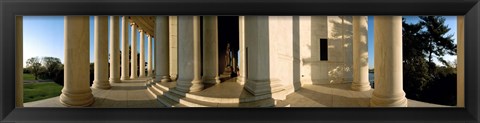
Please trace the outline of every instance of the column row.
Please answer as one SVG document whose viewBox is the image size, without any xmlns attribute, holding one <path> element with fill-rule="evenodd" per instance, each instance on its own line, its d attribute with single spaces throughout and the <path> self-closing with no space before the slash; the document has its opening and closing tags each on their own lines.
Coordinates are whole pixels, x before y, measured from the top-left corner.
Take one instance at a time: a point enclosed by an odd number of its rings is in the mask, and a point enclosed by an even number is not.
<svg viewBox="0 0 480 123">
<path fill-rule="evenodd" d="M 108 16 L 94 16 L 94 79 L 92 88 L 105 89 L 111 88 L 110 83 L 115 83 L 128 79 L 129 73 L 128 65 L 131 64 L 130 79 L 137 79 L 137 67 L 135 67 L 137 63 L 136 42 L 136 23 L 131 23 L 132 30 L 131 31 L 132 42 L 131 49 L 131 63 L 128 62 L 128 31 L 127 22 L 128 18 L 125 16 L 122 17 L 122 27 L 121 32 L 122 48 L 121 53 L 120 52 L 119 31 L 119 16 L 110 16 L 110 27 L 108 24 Z M 89 40 L 89 16 L 65 16 L 65 34 L 65 81 L 60 98 L 60 102 L 67 106 L 87 106 L 93 103 L 94 99 L 89 84 Z M 145 75 L 144 44 L 144 34 L 142 30 L 140 30 L 140 43 L 141 47 L 140 60 L 140 77 L 148 77 Z M 151 36 L 147 33 L 149 50 L 149 64 L 147 70 L 149 76 L 152 76 L 152 54 L 151 50 L 152 44 Z M 109 54 L 108 53 L 109 46 L 110 44 L 110 78 L 108 79 Z M 110 36 L 110 43 L 108 46 L 108 36 Z M 121 75 L 120 74 L 120 65 L 122 66 Z M 120 53 L 123 57 L 120 61 Z M 110 29 L 110 33 L 108 34 L 108 29 Z"/>
</svg>

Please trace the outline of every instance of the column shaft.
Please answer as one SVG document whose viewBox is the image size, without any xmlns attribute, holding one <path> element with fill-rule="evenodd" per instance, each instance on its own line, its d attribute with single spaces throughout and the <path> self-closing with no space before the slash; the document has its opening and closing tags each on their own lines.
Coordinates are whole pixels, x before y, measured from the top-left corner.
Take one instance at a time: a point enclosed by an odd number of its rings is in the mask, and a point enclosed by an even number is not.
<svg viewBox="0 0 480 123">
<path fill-rule="evenodd" d="M 367 29 L 368 29 L 367 22 L 367 16 L 353 16 L 353 78 L 352 87 L 351 85 L 352 90 L 361 91 L 366 91 L 371 89 L 368 76 L 368 60 Z"/>
<path fill-rule="evenodd" d="M 120 66 L 120 56 L 119 37 L 119 16 L 110 16 L 110 35 L 109 33 L 110 39 L 110 80 L 109 78 L 110 83 L 116 83 L 120 82 L 120 70 L 119 72 Z"/>
<path fill-rule="evenodd" d="M 131 67 L 130 65 L 131 69 L 131 72 L 130 79 L 136 79 L 138 77 L 137 74 L 137 49 L 136 51 L 137 47 L 136 40 L 137 39 L 136 34 L 136 25 L 137 24 L 133 23 L 131 25 Z"/>
<path fill-rule="evenodd" d="M 152 55 L 153 57 L 152 52 L 152 39 L 151 35 L 147 35 L 148 47 L 148 57 L 147 72 L 148 72 L 147 77 L 153 77 L 152 70 L 152 63 L 153 65 L 152 59 Z"/>
<path fill-rule="evenodd" d="M 280 80 L 277 76 L 278 75 L 275 67 L 277 67 L 275 62 L 277 59 L 272 58 L 277 58 L 276 53 L 274 49 L 274 41 L 278 41 L 280 36 L 276 33 L 280 32 L 277 27 L 284 26 L 286 25 L 281 25 L 269 24 L 272 23 L 278 22 L 283 19 L 288 20 L 289 17 L 281 18 L 275 17 L 272 21 L 272 17 L 266 16 L 245 16 L 245 43 L 248 48 L 248 65 L 248 75 L 245 81 L 245 85 L 244 87 L 246 90 L 254 95 L 272 95 L 273 98 L 280 99 L 285 97 L 278 97 L 273 94 L 284 90 L 284 87 Z M 276 30 L 271 30 L 271 28 L 274 29 Z M 275 37 L 276 39 L 272 39 Z"/>
<path fill-rule="evenodd" d="M 157 16 L 156 19 L 156 28 L 155 26 L 156 32 L 156 40 L 157 42 L 155 44 L 157 47 L 156 57 L 158 57 L 158 61 L 156 61 L 156 81 L 167 82 L 171 81 L 169 73 L 169 17 L 167 16 Z"/>
<path fill-rule="evenodd" d="M 241 84 L 243 84 L 245 83 L 246 73 L 246 61 L 245 42 L 245 16 L 239 16 L 239 44 L 240 60 L 239 58 L 240 63 L 239 68 L 240 76 L 237 77 L 237 82 Z"/>
<path fill-rule="evenodd" d="M 16 86 L 15 91 L 16 97 L 15 101 L 16 107 L 23 107 L 23 63 L 23 16 L 16 16 L 16 60 L 16 64 L 15 71 L 16 69 L 15 80 L 16 78 L 15 83 Z"/>
<path fill-rule="evenodd" d="M 89 43 L 89 16 L 65 16 L 64 21 L 64 48 L 65 52 L 64 77 L 64 85 L 60 97 L 60 101 L 63 105 L 70 106 L 89 106 L 94 102 L 94 98 L 91 91 L 89 83 Z"/>
<path fill-rule="evenodd" d="M 405 92 L 403 91 L 402 60 L 402 16 L 374 16 L 374 23 L 375 59 L 374 57 L 375 63 L 375 88 L 373 92 L 371 100 L 370 105 L 376 107 L 407 107 L 407 100 L 405 96 Z"/>
<path fill-rule="evenodd" d="M 177 16 L 169 16 L 169 37 L 170 35 L 169 41 L 170 39 L 169 48 L 169 54 L 170 58 L 169 62 L 170 66 L 170 77 L 174 82 L 178 77 L 178 51 L 177 46 L 178 40 L 177 41 L 178 34 L 177 36 L 178 30 L 178 24 L 177 26 L 178 21 Z"/>
<path fill-rule="evenodd" d="M 108 28 L 108 16 L 95 16 L 94 19 L 94 78 L 92 87 L 100 89 L 107 89 L 111 88 L 111 87 L 108 81 Z"/>
<path fill-rule="evenodd" d="M 201 61 L 200 60 L 200 23 L 199 16 L 178 16 L 179 24 L 178 33 L 179 43 L 179 50 L 178 54 L 179 58 L 178 57 L 179 63 L 179 77 L 177 83 L 176 89 L 183 92 L 194 92 L 202 90 L 203 86 L 200 74 Z"/>
<path fill-rule="evenodd" d="M 206 83 L 220 83 L 218 67 L 218 27 L 217 16 L 204 16 L 203 21 L 203 30 L 204 34 L 203 39 L 204 39 L 203 52 L 204 59 L 203 60 L 203 81 Z"/>
<path fill-rule="evenodd" d="M 142 78 L 145 77 L 145 40 L 144 42 L 145 36 L 144 37 L 145 33 L 143 30 L 140 30 L 140 58 L 139 69 L 140 75 L 138 76 Z"/>
<path fill-rule="evenodd" d="M 122 54 L 121 63 L 122 65 L 121 80 L 128 80 L 129 78 L 129 48 L 128 31 L 128 17 L 126 16 L 122 16 L 122 34 L 121 38 L 122 42 L 122 47 L 121 56 Z"/>
</svg>

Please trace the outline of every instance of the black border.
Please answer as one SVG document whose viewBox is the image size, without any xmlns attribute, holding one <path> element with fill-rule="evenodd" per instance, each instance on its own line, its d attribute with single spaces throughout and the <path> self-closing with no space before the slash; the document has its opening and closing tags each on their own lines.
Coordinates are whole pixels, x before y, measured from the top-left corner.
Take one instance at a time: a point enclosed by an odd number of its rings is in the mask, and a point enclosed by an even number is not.
<svg viewBox="0 0 480 123">
<path fill-rule="evenodd" d="M 479 17 L 480 6 L 477 0 L 354 0 L 231 0 L 162 0 L 158 1 L 148 0 L 36 0 L 0 0 L 0 15 L 1 19 L 0 32 L 0 121 L 6 122 L 41 121 L 45 122 L 60 121 L 124 121 L 131 122 L 136 121 L 149 122 L 153 121 L 162 122 L 207 122 L 218 121 L 223 122 L 227 121 L 242 122 L 251 121 L 300 122 L 316 122 L 320 121 L 337 122 L 392 122 L 479 122 L 479 96 L 478 92 L 479 86 L 477 79 L 479 46 Z M 106 109 L 84 108 L 15 108 L 14 98 L 15 88 L 14 82 L 15 78 L 15 15 L 465 15 L 465 108 L 335 108 L 204 108 L 154 109 Z"/>
</svg>

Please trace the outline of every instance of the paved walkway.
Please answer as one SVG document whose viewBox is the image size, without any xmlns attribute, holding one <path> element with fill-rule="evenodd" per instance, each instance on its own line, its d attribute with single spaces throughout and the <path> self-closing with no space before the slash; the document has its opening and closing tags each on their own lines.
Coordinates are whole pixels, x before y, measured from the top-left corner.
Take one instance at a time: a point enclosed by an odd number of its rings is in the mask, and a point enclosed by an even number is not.
<svg viewBox="0 0 480 123">
<path fill-rule="evenodd" d="M 297 91 L 287 96 L 286 100 L 280 101 L 278 102 L 284 104 L 289 104 L 290 107 L 369 107 L 370 98 L 373 90 L 361 92 L 351 90 L 350 87 L 351 83 L 344 83 L 342 84 L 307 85 L 305 85 Z M 112 88 L 108 90 L 92 89 L 95 99 L 95 103 L 90 107 L 97 108 L 155 108 L 166 107 L 158 101 L 152 96 L 147 91 L 145 84 L 147 80 L 128 80 L 121 83 L 116 83 L 112 84 Z M 221 97 L 226 98 L 250 96 L 251 94 L 241 92 L 245 92 L 242 86 L 232 82 L 226 82 L 212 86 L 200 92 L 191 93 L 194 94 L 213 97 Z M 59 101 L 59 97 L 55 97 L 47 99 L 33 102 L 25 103 L 24 107 L 65 107 Z M 408 107 L 450 107 L 446 106 L 427 103 L 412 100 L 408 100 Z M 170 82 L 168 86 L 174 87 L 176 85 Z"/>
<path fill-rule="evenodd" d="M 92 91 L 95 98 L 95 102 L 90 107 L 97 108 L 153 108 L 164 107 L 162 104 L 152 97 L 146 92 L 146 88 L 145 86 L 146 80 L 128 80 L 126 81 L 122 81 L 122 83 L 116 83 L 112 84 L 112 88 L 108 90 L 104 90 L 92 88 Z M 59 96 L 43 100 L 26 103 L 24 103 L 24 107 L 66 107 L 59 102 Z"/>
</svg>

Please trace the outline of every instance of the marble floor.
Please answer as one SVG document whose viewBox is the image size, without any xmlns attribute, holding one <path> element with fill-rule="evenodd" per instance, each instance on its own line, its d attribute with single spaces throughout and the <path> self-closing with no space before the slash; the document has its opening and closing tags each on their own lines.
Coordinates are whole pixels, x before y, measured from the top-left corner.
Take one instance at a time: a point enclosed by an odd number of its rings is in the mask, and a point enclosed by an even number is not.
<svg viewBox="0 0 480 123">
<path fill-rule="evenodd" d="M 108 90 L 105 90 L 92 88 L 92 91 L 95 98 L 95 102 L 89 107 L 96 108 L 151 108 L 166 107 L 149 95 L 146 89 L 145 84 L 147 80 L 142 79 L 140 80 L 127 80 L 120 83 L 115 83 L 111 84 L 112 88 Z M 24 103 L 24 107 L 66 107 L 59 102 L 59 96 L 51 98 L 32 102 Z"/>
<path fill-rule="evenodd" d="M 293 93 L 288 95 L 287 96 L 286 100 L 278 101 L 278 103 L 286 105 L 290 107 L 369 107 L 370 98 L 373 90 L 365 91 L 364 92 L 352 91 L 350 88 L 351 83 L 344 83 L 340 84 L 308 85 L 303 85 L 300 89 Z M 128 80 L 121 83 L 116 83 L 112 84 L 112 88 L 108 90 L 95 89 L 91 88 L 95 97 L 95 102 L 90 106 L 93 108 L 160 108 L 165 106 L 163 105 L 147 92 L 145 84 L 147 80 L 143 79 L 144 80 Z M 206 89 L 204 91 L 192 93 L 198 95 L 214 97 L 232 98 L 237 97 L 251 96 L 251 94 L 245 92 L 242 85 L 237 84 L 234 82 L 224 82 L 220 84 L 210 86 Z M 24 103 L 24 107 L 65 107 L 59 101 L 59 97 L 54 97 L 48 99 L 26 103 Z M 447 106 L 433 104 L 412 100 L 408 99 L 408 107 L 451 107 Z M 165 85 L 171 87 L 175 86 L 174 82 L 167 85 Z"/>
</svg>

